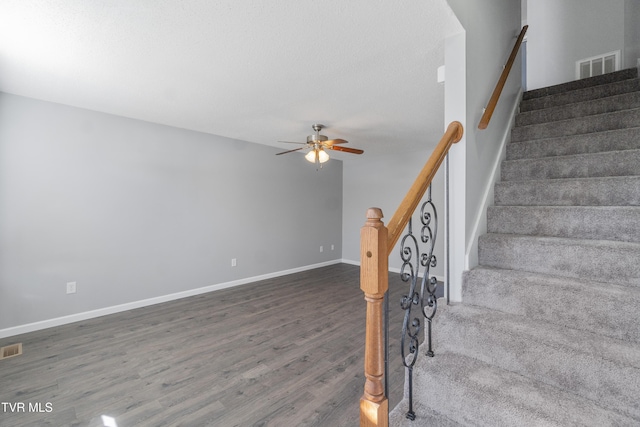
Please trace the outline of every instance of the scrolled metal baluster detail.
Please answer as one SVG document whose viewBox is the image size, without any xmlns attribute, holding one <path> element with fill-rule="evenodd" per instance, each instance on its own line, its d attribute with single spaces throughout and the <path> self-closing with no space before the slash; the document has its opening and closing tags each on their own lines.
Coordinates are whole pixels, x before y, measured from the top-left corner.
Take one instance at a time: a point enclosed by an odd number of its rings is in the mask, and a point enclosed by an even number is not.
<svg viewBox="0 0 640 427">
<path fill-rule="evenodd" d="M 430 269 L 436 267 L 437 263 L 436 257 L 433 253 L 437 234 L 437 210 L 431 199 L 431 187 L 428 194 L 428 200 L 424 202 L 421 208 L 421 220 L 423 225 L 421 231 L 421 241 L 428 244 L 428 251 L 421 256 L 421 264 L 424 268 L 421 290 L 421 306 L 422 312 L 427 321 L 427 335 L 428 345 L 427 356 L 432 357 L 434 356 L 432 345 L 432 322 L 437 310 L 437 300 L 436 296 L 437 284 L 437 280 L 435 276 L 430 276 Z M 433 215 L 428 211 L 432 211 Z"/>
<path fill-rule="evenodd" d="M 403 322 L 401 342 L 401 355 L 404 366 L 408 369 L 409 391 L 409 407 L 406 417 L 411 420 L 415 420 L 415 413 L 413 409 L 412 381 L 413 367 L 417 359 L 419 344 L 419 336 L 421 329 L 421 323 L 418 317 L 412 317 L 412 306 L 420 304 L 420 294 L 416 291 L 419 263 L 414 268 L 413 259 L 413 254 L 419 255 L 419 246 L 418 241 L 413 234 L 412 227 L 412 221 L 410 218 L 408 228 L 408 233 L 401 239 L 401 258 L 403 262 L 401 269 L 401 279 L 405 282 L 410 282 L 409 292 L 402 297 L 400 304 L 405 313 Z"/>
<path fill-rule="evenodd" d="M 411 218 L 409 221 L 407 234 L 401 239 L 401 258 L 403 262 L 400 274 L 403 282 L 410 282 L 409 292 L 402 297 L 400 306 L 405 312 L 402 329 L 401 354 L 404 366 L 408 369 L 409 408 L 406 417 L 411 420 L 415 420 L 416 416 L 413 410 L 413 367 L 417 359 L 420 344 L 419 337 L 421 330 L 421 318 L 412 316 L 412 306 L 420 305 L 422 315 L 427 321 L 428 350 L 426 355 L 433 357 L 431 330 L 431 322 L 437 310 L 437 301 L 436 297 L 437 281 L 435 277 L 429 277 L 430 269 L 438 263 L 433 253 L 437 231 L 437 211 L 431 199 L 431 187 L 429 187 L 428 200 L 421 205 L 420 216 L 422 225 L 420 236 L 420 240 L 423 244 L 427 244 L 427 250 L 421 253 L 419 242 L 413 232 Z M 423 272 L 419 291 L 417 290 L 421 267 Z M 415 253 L 416 260 L 412 259 Z"/>
<path fill-rule="evenodd" d="M 401 348 L 401 352 L 404 363 L 408 367 L 414 365 L 417 355 L 417 350 L 419 346 L 419 333 L 421 329 L 421 323 L 419 318 L 411 318 L 412 306 L 420 304 L 420 295 L 416 290 L 417 284 L 415 279 L 417 275 L 413 265 L 411 261 L 414 253 L 418 253 L 419 248 L 418 243 L 411 230 L 411 220 L 409 223 L 409 233 L 403 237 L 401 243 L 403 264 L 401 270 L 401 279 L 406 282 L 411 281 L 410 288 L 408 294 L 403 296 L 401 300 L 401 307 L 405 312 L 402 331 Z M 409 355 L 413 356 L 408 359 L 406 359 Z"/>
</svg>

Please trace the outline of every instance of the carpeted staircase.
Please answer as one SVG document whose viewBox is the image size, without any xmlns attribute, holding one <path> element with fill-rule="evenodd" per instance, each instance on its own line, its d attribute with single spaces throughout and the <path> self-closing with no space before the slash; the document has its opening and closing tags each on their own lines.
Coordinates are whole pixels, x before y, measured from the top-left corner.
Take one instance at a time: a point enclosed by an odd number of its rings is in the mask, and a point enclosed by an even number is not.
<svg viewBox="0 0 640 427">
<path fill-rule="evenodd" d="M 479 240 L 479 265 L 464 276 L 463 304 L 441 308 L 434 321 L 436 358 L 420 357 L 415 369 L 415 409 L 418 418 L 412 422 L 404 419 L 406 401 L 392 412 L 391 425 L 416 426 L 640 426 L 640 81 L 636 68 L 524 93 L 502 169 L 501 180 L 495 187 L 495 205 L 488 210 L 488 233 Z"/>
</svg>

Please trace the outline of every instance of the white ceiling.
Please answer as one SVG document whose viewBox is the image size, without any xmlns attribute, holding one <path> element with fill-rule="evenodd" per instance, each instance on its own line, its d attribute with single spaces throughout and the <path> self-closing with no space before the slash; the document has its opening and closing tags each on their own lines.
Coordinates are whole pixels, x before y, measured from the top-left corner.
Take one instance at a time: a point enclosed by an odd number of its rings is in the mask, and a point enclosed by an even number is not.
<svg viewBox="0 0 640 427">
<path fill-rule="evenodd" d="M 314 122 L 328 125 L 323 133 L 329 137 L 349 139 L 349 146 L 365 149 L 365 157 L 436 142 L 443 130 L 443 86 L 436 82 L 436 68 L 443 64 L 443 38 L 462 30 L 459 23 L 444 0 L 0 0 L 0 91 L 109 113 L 288 149 L 292 147 L 277 140 L 304 141 Z M 346 159 L 349 154 L 333 153 L 338 158 Z"/>
</svg>

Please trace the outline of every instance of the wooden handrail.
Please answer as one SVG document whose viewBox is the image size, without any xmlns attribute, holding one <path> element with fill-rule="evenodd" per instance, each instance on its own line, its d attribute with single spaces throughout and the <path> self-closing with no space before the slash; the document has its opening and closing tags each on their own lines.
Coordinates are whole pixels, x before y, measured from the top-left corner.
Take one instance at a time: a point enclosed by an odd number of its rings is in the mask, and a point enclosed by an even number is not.
<svg viewBox="0 0 640 427">
<path fill-rule="evenodd" d="M 453 143 L 457 143 L 462 137 L 463 133 L 463 127 L 460 122 L 456 121 L 450 123 L 446 131 L 426 163 L 389 222 L 387 227 L 389 231 L 387 248 L 390 254 L 408 223 L 409 219 L 415 210 L 418 204 L 424 195 L 439 167 Z"/>
<path fill-rule="evenodd" d="M 463 125 L 455 120 L 448 127 L 445 133 L 392 218 L 388 229 L 382 221 L 383 214 L 380 208 L 370 208 L 367 212 L 367 220 L 361 230 L 361 261 L 360 286 L 367 302 L 366 315 L 365 362 L 365 379 L 364 392 L 360 402 L 360 427 L 388 427 L 388 399 L 384 391 L 384 351 L 383 300 L 388 287 L 388 264 L 389 254 L 426 191 L 452 144 L 459 141 L 463 134 Z"/>
<path fill-rule="evenodd" d="M 496 86 L 488 103 L 478 126 L 479 129 L 486 129 L 492 116 L 512 67 L 529 25 L 524 25 L 513 48 L 510 56 L 505 66 Z"/>
</svg>

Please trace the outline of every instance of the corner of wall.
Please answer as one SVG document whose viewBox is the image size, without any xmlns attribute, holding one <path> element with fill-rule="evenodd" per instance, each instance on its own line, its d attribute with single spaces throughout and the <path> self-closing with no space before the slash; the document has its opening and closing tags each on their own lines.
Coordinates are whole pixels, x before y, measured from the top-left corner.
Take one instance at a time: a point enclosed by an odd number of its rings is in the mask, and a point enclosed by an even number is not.
<svg viewBox="0 0 640 427">
<path fill-rule="evenodd" d="M 453 146 L 448 154 L 449 160 L 447 170 L 449 178 L 449 204 L 446 208 L 445 216 L 450 223 L 445 238 L 449 255 L 446 260 L 445 270 L 449 280 L 448 289 L 449 300 L 453 302 L 461 302 L 462 290 L 462 276 L 464 269 L 464 256 L 466 225 L 465 213 L 466 209 L 466 152 L 468 132 L 467 125 L 467 80 L 466 75 L 467 69 L 466 48 L 467 50 L 466 31 L 448 37 L 445 43 L 445 66 L 447 70 L 445 85 L 445 128 L 449 122 L 456 120 L 461 122 L 464 128 L 462 139 Z"/>
</svg>

